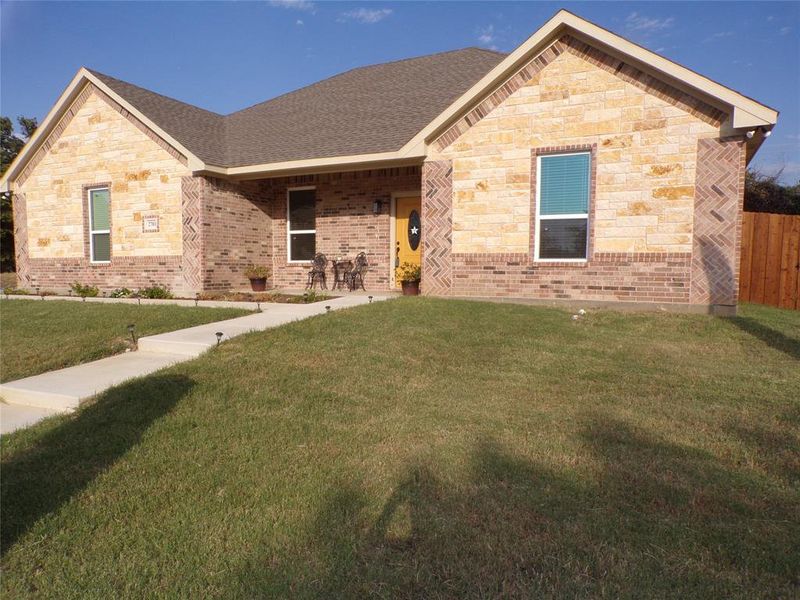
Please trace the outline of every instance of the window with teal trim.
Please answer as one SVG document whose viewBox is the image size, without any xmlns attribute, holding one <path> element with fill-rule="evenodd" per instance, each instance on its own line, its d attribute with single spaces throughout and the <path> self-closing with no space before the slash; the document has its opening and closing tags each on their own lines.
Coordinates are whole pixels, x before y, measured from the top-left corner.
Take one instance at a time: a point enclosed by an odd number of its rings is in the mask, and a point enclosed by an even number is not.
<svg viewBox="0 0 800 600">
<path fill-rule="evenodd" d="M 591 152 L 577 152 L 568 154 L 548 155 L 540 155 L 537 160 L 537 205 L 535 243 L 536 258 L 540 260 L 555 260 L 582 261 L 587 259 L 588 241 L 588 219 L 591 178 Z"/>
</svg>

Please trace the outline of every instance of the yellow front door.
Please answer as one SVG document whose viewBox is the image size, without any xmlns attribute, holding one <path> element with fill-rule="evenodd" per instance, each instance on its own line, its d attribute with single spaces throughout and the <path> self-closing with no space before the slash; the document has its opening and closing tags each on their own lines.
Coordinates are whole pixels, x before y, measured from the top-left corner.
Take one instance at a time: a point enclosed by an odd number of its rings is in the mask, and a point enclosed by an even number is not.
<svg viewBox="0 0 800 600">
<path fill-rule="evenodd" d="M 421 202 L 419 197 L 402 197 L 396 199 L 395 262 L 395 268 L 406 262 L 421 265 Z M 395 285 L 401 285 L 398 280 Z"/>
</svg>

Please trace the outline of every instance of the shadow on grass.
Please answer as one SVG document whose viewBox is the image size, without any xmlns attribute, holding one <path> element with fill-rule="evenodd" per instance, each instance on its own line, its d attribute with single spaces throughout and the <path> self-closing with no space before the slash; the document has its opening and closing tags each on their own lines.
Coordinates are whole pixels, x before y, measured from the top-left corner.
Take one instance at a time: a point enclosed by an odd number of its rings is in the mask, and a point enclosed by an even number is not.
<svg viewBox="0 0 800 600">
<path fill-rule="evenodd" d="M 747 317 L 737 317 L 730 317 L 728 320 L 741 330 L 757 338 L 769 346 L 784 353 L 793 358 L 800 360 L 800 340 L 788 336 L 781 332 L 764 325 L 755 319 Z"/>
<path fill-rule="evenodd" d="M 276 547 L 251 561 L 230 582 L 231 594 L 249 597 L 289 596 L 294 597 L 537 597 L 636 596 L 640 597 L 695 596 L 748 596 L 744 583 L 757 595 L 790 595 L 800 561 L 792 518 L 796 502 L 738 470 L 728 470 L 704 452 L 654 439 L 618 421 L 593 421 L 583 433 L 588 450 L 598 459 L 591 474 L 573 469 L 556 470 L 513 455 L 489 440 L 475 448 L 467 482 L 446 484 L 425 464 L 412 465 L 377 512 L 366 488 L 346 482 L 330 490 L 299 548 Z"/>
<path fill-rule="evenodd" d="M 178 401 L 187 394 L 194 384 L 190 378 L 178 375 L 156 375 L 121 385 L 100 395 L 96 401 L 39 439 L 33 446 L 3 459 L 1 468 L 2 478 L 0 485 L 0 535 L 3 555 L 39 519 L 55 512 L 140 441 L 144 433 L 153 422 L 169 412 Z"/>
</svg>

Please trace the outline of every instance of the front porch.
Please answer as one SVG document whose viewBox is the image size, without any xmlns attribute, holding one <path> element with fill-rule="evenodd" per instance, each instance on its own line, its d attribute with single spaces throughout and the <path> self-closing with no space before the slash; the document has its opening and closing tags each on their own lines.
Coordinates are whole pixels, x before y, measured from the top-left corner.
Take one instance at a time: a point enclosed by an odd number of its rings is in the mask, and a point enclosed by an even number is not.
<svg viewBox="0 0 800 600">
<path fill-rule="evenodd" d="M 395 209 L 398 198 L 421 198 L 421 169 L 418 165 L 360 171 L 319 174 L 241 181 L 233 181 L 207 177 L 186 177 L 183 182 L 184 241 L 183 278 L 187 293 L 249 289 L 249 282 L 244 272 L 248 265 L 263 265 L 272 269 L 268 287 L 284 290 L 301 290 L 305 288 L 314 253 L 323 253 L 331 261 L 338 258 L 354 259 L 359 252 L 366 253 L 370 267 L 364 281 L 367 292 L 395 291 L 394 272 L 396 258 Z M 328 288 L 332 287 L 332 270 L 329 265 Z"/>
</svg>

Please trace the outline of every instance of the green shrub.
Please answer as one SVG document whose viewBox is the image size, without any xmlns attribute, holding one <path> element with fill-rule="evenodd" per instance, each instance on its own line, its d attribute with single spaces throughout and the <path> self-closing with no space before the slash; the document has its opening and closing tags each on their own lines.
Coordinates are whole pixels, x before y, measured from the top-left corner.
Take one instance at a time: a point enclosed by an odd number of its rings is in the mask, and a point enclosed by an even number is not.
<svg viewBox="0 0 800 600">
<path fill-rule="evenodd" d="M 4 290 L 4 294 L 11 295 L 31 295 L 31 291 L 21 288 L 8 288 Z"/>
<path fill-rule="evenodd" d="M 128 288 L 124 287 L 122 288 L 118 288 L 113 290 L 109 295 L 112 298 L 127 298 L 133 295 L 133 291 Z"/>
<path fill-rule="evenodd" d="M 170 290 L 167 287 L 155 285 L 148 287 L 138 289 L 138 296 L 142 298 L 153 299 L 170 299 L 174 297 Z"/>
<path fill-rule="evenodd" d="M 78 282 L 74 282 L 70 287 L 74 293 L 78 296 L 83 298 L 88 297 L 97 297 L 99 294 L 99 289 L 97 286 L 83 285 Z"/>
</svg>

